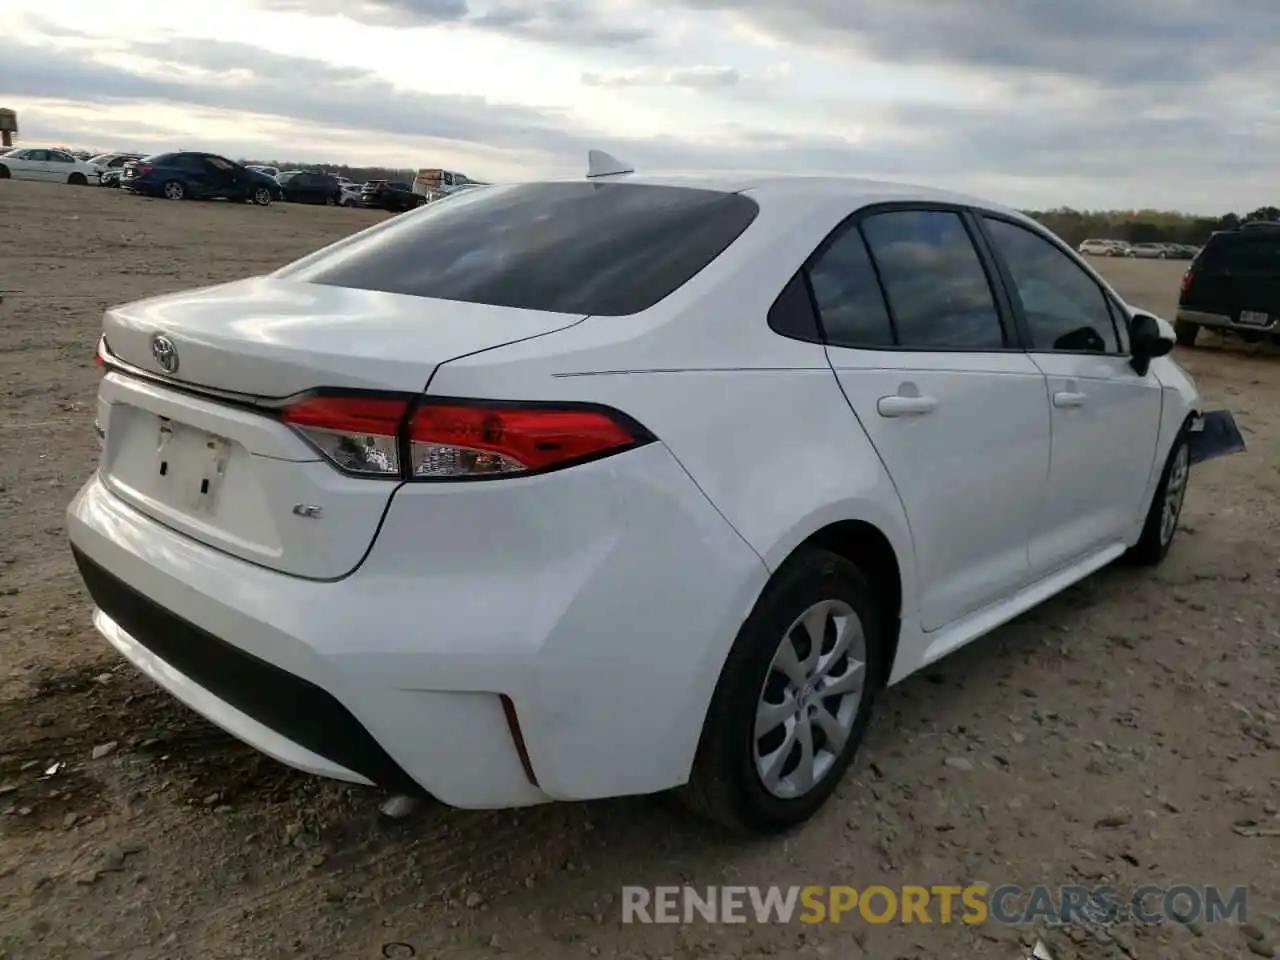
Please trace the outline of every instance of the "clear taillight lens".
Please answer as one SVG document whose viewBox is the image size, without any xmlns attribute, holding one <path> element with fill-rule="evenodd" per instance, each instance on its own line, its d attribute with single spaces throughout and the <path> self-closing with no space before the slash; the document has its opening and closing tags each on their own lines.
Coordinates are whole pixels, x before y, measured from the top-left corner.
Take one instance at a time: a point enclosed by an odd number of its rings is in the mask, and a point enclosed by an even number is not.
<svg viewBox="0 0 1280 960">
<path fill-rule="evenodd" d="M 296 429 L 338 468 L 348 473 L 386 479 L 400 479 L 399 430 L 407 411 L 407 402 L 401 399 L 360 396 L 318 396 L 307 398 L 286 407 L 283 419 Z"/>
</svg>

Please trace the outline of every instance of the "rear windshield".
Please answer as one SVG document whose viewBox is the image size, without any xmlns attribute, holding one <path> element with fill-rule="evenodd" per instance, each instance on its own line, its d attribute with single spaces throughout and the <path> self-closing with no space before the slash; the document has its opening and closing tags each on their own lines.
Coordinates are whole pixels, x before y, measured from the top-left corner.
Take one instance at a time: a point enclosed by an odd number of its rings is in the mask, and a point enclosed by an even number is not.
<svg viewBox="0 0 1280 960">
<path fill-rule="evenodd" d="M 1197 268 L 1203 272 L 1228 273 L 1242 275 L 1263 275 L 1280 279 L 1280 231 L 1268 231 L 1246 232 L 1214 235 L 1202 251 Z"/>
<path fill-rule="evenodd" d="M 499 306 L 574 314 L 621 316 L 645 311 L 688 281 L 727 248 L 755 218 L 759 207 L 746 196 L 716 191 L 636 184 L 572 182 L 497 186 L 456 195 L 447 203 L 433 204 L 390 225 L 276 273 L 300 281 Z"/>
</svg>

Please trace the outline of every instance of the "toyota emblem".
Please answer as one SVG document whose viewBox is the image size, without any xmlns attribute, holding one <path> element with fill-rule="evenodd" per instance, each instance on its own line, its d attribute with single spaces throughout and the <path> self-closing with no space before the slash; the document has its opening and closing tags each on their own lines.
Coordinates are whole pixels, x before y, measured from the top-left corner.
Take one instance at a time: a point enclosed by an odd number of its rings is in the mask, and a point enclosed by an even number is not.
<svg viewBox="0 0 1280 960">
<path fill-rule="evenodd" d="M 168 374 L 174 374 L 179 368 L 179 358 L 175 345 L 168 337 L 161 334 L 155 334 L 151 340 L 151 348 L 152 356 L 160 367 Z"/>
</svg>

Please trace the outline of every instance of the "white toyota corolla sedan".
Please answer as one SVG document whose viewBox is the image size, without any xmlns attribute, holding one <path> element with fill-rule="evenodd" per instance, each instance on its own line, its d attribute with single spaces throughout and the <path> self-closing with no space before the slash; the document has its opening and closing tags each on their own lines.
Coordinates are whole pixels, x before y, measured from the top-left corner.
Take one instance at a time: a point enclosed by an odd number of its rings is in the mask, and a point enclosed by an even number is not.
<svg viewBox="0 0 1280 960">
<path fill-rule="evenodd" d="M 111 308 L 99 346 L 101 465 L 68 508 L 70 538 L 104 638 L 175 697 L 265 753 L 305 771 L 480 809 L 678 789 L 700 811 L 737 828 L 770 832 L 804 821 L 830 796 L 855 754 L 878 692 L 1123 556 L 1149 565 L 1163 558 L 1177 529 L 1200 406 L 1192 381 L 1171 359 L 1172 327 L 1127 305 L 1077 254 L 1024 215 L 971 197 L 850 178 L 650 178 L 597 154 L 588 179 L 491 186 L 380 224 L 265 276 Z"/>
</svg>

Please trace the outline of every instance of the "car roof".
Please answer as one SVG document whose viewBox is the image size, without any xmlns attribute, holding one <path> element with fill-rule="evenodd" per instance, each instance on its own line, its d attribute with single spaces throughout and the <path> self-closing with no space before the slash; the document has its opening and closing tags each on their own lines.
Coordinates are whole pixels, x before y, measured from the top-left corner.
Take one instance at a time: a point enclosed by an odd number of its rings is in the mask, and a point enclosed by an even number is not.
<svg viewBox="0 0 1280 960">
<path fill-rule="evenodd" d="M 610 182 L 693 188 L 735 193 L 749 192 L 755 200 L 777 202 L 838 200 L 860 208 L 878 203 L 899 202 L 942 203 L 976 207 L 1025 219 L 1019 211 L 978 197 L 931 187 L 852 176 L 817 176 L 784 174 L 750 175 L 726 173 L 655 173 L 649 174 L 629 173 L 596 178 L 596 182 Z M 562 178 L 551 182 L 581 182 L 581 178 Z"/>
</svg>

